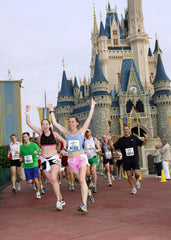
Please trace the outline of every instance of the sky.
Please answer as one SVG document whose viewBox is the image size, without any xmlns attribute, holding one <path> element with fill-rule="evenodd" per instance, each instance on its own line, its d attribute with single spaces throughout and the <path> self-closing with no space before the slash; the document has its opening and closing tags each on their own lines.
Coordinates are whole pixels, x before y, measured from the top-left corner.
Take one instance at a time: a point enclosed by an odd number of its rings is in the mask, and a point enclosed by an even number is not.
<svg viewBox="0 0 171 240">
<path fill-rule="evenodd" d="M 64 58 L 67 79 L 76 76 L 77 80 L 90 77 L 91 43 L 91 32 L 93 29 L 93 3 L 95 7 L 98 28 L 100 25 L 100 13 L 102 13 L 102 19 L 105 26 L 106 6 L 109 0 L 23 0 L 0 0 L 0 31 L 1 35 L 0 40 L 0 80 L 9 80 L 8 71 L 10 68 L 11 74 L 10 78 L 16 80 L 23 79 L 21 91 L 22 123 L 22 131 L 30 131 L 29 127 L 25 124 L 25 105 L 30 103 L 31 107 L 30 115 L 33 124 L 40 126 L 37 107 L 44 107 L 44 95 L 46 90 L 47 104 L 52 103 L 55 107 L 57 103 L 58 87 L 61 82 L 63 69 L 62 60 Z M 154 50 L 155 38 L 155 33 L 157 33 L 160 47 L 163 52 L 163 61 L 166 72 L 169 78 L 171 78 L 171 46 L 170 42 L 171 32 L 171 18 L 170 9 L 171 5 L 170 0 L 159 1 L 153 0 L 142 0 L 145 30 L 150 38 L 150 44 L 152 51 Z M 124 10 L 127 6 L 127 0 L 110 0 L 111 9 L 114 9 L 116 4 L 119 20 L 122 13 L 124 16 Z"/>
</svg>

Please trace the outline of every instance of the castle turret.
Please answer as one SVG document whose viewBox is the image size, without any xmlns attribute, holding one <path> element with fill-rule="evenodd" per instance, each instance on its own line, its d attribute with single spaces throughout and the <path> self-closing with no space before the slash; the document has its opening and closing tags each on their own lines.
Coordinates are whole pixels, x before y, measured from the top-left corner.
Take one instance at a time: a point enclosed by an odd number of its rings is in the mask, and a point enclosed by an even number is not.
<svg viewBox="0 0 171 240">
<path fill-rule="evenodd" d="M 152 97 L 154 102 L 157 106 L 157 120 L 158 136 L 162 139 L 166 139 L 171 145 L 171 129 L 169 125 L 169 118 L 171 118 L 171 88 L 170 84 L 171 80 L 168 77 L 165 71 L 160 53 L 158 53 L 157 68 L 156 75 L 153 83 L 154 85 L 154 89 L 155 91 Z"/>
<path fill-rule="evenodd" d="M 79 95 L 79 88 L 78 83 L 76 77 L 74 77 L 74 85 L 73 89 L 74 93 L 74 99 L 75 103 L 78 103 Z"/>
<path fill-rule="evenodd" d="M 63 73 L 62 77 L 61 90 L 58 94 L 58 98 L 57 105 L 55 108 L 55 114 L 57 121 L 60 119 L 60 123 L 64 125 L 64 120 L 68 118 L 71 114 L 73 110 L 74 102 L 74 97 L 73 88 L 72 79 L 70 79 L 68 80 L 66 76 L 65 67 L 63 63 Z"/>
<path fill-rule="evenodd" d="M 98 54 L 96 53 L 95 65 L 93 78 L 91 80 L 91 97 L 94 97 L 96 102 L 97 102 L 91 123 L 92 128 L 93 126 L 94 132 L 92 132 L 96 135 L 101 136 L 109 132 L 109 123 L 108 123 L 111 118 L 110 115 L 110 111 L 112 102 L 112 98 L 110 94 L 108 92 L 108 82 L 104 76 L 100 63 Z M 98 125 L 99 126 L 100 124 L 101 128 L 99 129 Z"/>
</svg>

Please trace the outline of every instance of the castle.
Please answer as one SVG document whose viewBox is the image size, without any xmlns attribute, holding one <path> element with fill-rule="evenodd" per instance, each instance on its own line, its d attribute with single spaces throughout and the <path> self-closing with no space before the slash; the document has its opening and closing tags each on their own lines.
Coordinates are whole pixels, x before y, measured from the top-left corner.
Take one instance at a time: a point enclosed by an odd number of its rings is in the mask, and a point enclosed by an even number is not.
<svg viewBox="0 0 171 240">
<path fill-rule="evenodd" d="M 96 18 L 95 7 L 94 10 L 94 26 L 91 34 L 92 48 L 92 56 L 90 66 L 90 72 L 91 80 L 84 79 L 79 88 L 78 82 L 75 76 L 74 82 L 66 77 L 65 69 L 63 69 L 62 83 L 58 96 L 57 106 L 55 108 L 55 115 L 58 122 L 63 125 L 66 119 L 71 115 L 77 116 L 80 121 L 80 126 L 85 122 L 90 109 L 90 100 L 92 96 L 97 102 L 92 120 L 90 126 L 93 136 L 101 136 L 109 132 L 113 135 L 121 135 L 123 130 L 123 123 L 125 122 L 129 124 L 132 132 L 143 138 L 143 132 L 151 131 L 151 139 L 166 139 L 171 145 L 171 129 L 169 123 L 171 119 L 171 91 L 170 80 L 166 74 L 162 60 L 162 51 L 159 46 L 159 42 L 156 36 L 155 47 L 153 53 L 150 47 L 149 38 L 146 32 L 145 32 L 141 0 L 128 0 L 128 5 L 125 11 L 125 16 L 119 21 L 116 7 L 112 10 L 109 1 L 106 11 L 106 21 L 104 26 L 102 17 L 98 28 Z"/>
</svg>

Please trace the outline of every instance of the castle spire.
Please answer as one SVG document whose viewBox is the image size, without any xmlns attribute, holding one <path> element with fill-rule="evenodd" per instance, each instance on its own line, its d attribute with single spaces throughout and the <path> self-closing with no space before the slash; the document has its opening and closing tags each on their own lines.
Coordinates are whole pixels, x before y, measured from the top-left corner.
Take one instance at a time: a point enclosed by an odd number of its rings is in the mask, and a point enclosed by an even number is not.
<svg viewBox="0 0 171 240">
<path fill-rule="evenodd" d="M 98 30 L 96 18 L 95 7 L 94 5 L 94 22 L 93 33 L 98 34 Z"/>
<path fill-rule="evenodd" d="M 159 46 L 159 41 L 158 40 L 157 33 L 155 33 L 155 40 L 156 38 L 155 43 L 155 48 L 153 53 L 162 53 L 162 51 Z"/>
<path fill-rule="evenodd" d="M 102 15 L 100 12 L 100 26 L 99 37 L 103 36 L 107 36 L 106 35 L 103 23 L 102 19 Z"/>
<path fill-rule="evenodd" d="M 161 57 L 160 53 L 158 51 L 158 55 L 157 66 L 156 75 L 153 83 L 155 83 L 159 81 L 164 81 L 162 80 L 166 81 L 164 80 L 169 80 L 169 79 L 165 71 Z"/>
<path fill-rule="evenodd" d="M 105 81 L 105 82 L 107 81 L 105 77 L 104 76 L 101 66 L 99 59 L 99 57 L 97 53 L 96 52 L 95 64 L 94 71 L 94 75 L 92 79 L 91 78 L 91 83 L 99 81 Z"/>
</svg>

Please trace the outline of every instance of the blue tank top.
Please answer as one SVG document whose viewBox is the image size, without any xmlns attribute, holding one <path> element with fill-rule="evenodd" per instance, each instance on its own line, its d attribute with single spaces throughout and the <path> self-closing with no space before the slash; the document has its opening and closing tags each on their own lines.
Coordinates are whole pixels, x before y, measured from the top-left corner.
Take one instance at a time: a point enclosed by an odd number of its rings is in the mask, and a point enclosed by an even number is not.
<svg viewBox="0 0 171 240">
<path fill-rule="evenodd" d="M 78 131 L 78 135 L 75 136 L 71 136 L 69 131 L 69 134 L 68 132 L 67 139 L 68 153 L 71 154 L 69 153 L 80 151 L 84 151 L 84 150 L 82 146 L 83 140 L 83 138 L 79 130 Z"/>
</svg>

